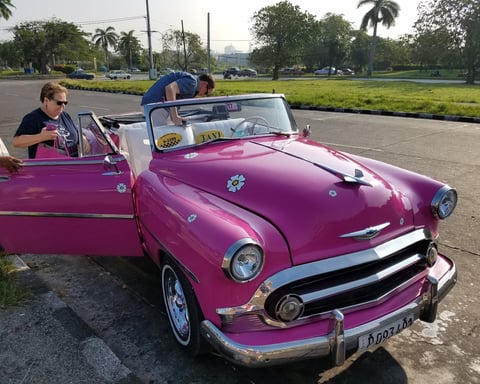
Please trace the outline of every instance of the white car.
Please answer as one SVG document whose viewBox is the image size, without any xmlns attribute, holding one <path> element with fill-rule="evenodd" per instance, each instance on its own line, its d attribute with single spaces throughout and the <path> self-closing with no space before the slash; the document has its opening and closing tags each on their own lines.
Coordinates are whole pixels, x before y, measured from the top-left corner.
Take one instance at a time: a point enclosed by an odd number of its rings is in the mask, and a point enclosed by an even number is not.
<svg viewBox="0 0 480 384">
<path fill-rule="evenodd" d="M 335 67 L 323 67 L 325 68 L 315 70 L 314 73 L 314 75 L 334 75 L 335 73 Z M 341 73 L 339 72 L 341 71 L 337 71 L 337 74 Z"/>
<path fill-rule="evenodd" d="M 129 79 L 131 78 L 131 74 L 126 72 L 122 70 L 111 70 L 106 76 L 107 78 L 115 80 L 118 79 Z"/>
</svg>

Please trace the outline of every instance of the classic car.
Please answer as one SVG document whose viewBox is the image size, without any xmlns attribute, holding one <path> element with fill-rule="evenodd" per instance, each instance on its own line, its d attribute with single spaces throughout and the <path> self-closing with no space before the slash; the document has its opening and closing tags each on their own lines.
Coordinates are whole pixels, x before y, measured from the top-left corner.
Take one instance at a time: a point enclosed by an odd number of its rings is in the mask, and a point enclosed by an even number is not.
<svg viewBox="0 0 480 384">
<path fill-rule="evenodd" d="M 298 128 L 284 95 L 278 93 L 189 99 L 145 105 L 144 113 L 97 117 L 92 111 L 78 114 L 80 135 L 79 156 L 26 160 L 18 174 L 0 170 L 0 245 L 9 253 L 65 254 L 150 257 L 160 269 L 162 291 L 171 330 L 180 347 L 194 355 L 213 350 L 234 364 L 257 367 L 315 358 L 330 359 L 332 364 L 340 365 L 353 353 L 365 351 L 382 343 L 418 321 L 434 322 L 439 304 L 456 283 L 457 273 L 455 263 L 439 249 L 439 223 L 453 213 L 458 198 L 455 189 L 440 181 L 378 161 L 335 150 L 309 138 L 309 127 Z M 173 125 L 167 116 L 174 111 L 183 118 L 183 126 Z M 105 242 L 105 230 L 115 235 Z"/>
<path fill-rule="evenodd" d="M 126 72 L 123 70 L 112 70 L 105 76 L 108 78 L 113 80 L 120 79 L 129 79 L 131 78 L 131 74 Z"/>
<path fill-rule="evenodd" d="M 82 69 L 78 69 L 66 75 L 67 78 L 76 79 L 80 79 L 93 80 L 95 77 L 95 75 L 96 74 L 87 72 Z"/>
</svg>

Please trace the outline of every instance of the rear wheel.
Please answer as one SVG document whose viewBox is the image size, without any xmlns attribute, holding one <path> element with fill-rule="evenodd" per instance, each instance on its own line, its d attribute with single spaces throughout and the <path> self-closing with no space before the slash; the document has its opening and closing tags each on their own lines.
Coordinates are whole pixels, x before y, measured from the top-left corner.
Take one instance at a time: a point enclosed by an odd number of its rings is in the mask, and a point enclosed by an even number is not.
<svg viewBox="0 0 480 384">
<path fill-rule="evenodd" d="M 172 331 L 178 343 L 193 356 L 199 355 L 207 351 L 206 343 L 200 332 L 200 323 L 203 318 L 199 306 L 192 288 L 189 282 L 183 274 L 170 259 L 166 259 L 162 266 L 161 273 L 163 297 L 167 313 Z"/>
</svg>

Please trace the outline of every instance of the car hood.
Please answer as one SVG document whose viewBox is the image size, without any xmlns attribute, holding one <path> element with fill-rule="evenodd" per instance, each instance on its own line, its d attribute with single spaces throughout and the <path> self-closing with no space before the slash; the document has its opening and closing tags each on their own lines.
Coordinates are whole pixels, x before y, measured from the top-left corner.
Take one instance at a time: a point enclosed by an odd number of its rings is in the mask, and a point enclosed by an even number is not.
<svg viewBox="0 0 480 384">
<path fill-rule="evenodd" d="M 163 157 L 161 169 L 151 164 L 159 172 L 206 191 L 257 214 L 272 223 L 283 235 L 291 251 L 292 263 L 299 264 L 369 248 L 407 231 L 413 227 L 413 215 L 411 205 L 407 198 L 380 176 L 340 152 L 312 141 L 296 137 L 288 139 L 269 139 L 243 140 L 205 145 L 190 151 L 171 152 Z"/>
</svg>

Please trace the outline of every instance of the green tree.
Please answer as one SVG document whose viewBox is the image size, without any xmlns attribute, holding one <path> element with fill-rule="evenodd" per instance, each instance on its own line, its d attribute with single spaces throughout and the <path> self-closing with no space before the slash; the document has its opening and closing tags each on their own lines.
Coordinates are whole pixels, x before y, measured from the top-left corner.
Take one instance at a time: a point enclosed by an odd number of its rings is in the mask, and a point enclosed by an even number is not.
<svg viewBox="0 0 480 384">
<path fill-rule="evenodd" d="M 250 56 L 250 62 L 268 68 L 273 67 L 273 80 L 278 79 L 280 67 L 290 63 L 297 63 L 302 57 L 305 43 L 309 40 L 311 28 L 315 22 L 314 16 L 306 12 L 302 12 L 298 6 L 293 6 L 289 1 L 283 1 L 271 6 L 264 7 L 254 14 L 253 19 L 253 25 L 251 31 L 259 47 L 254 49 Z"/>
<path fill-rule="evenodd" d="M 11 0 L 0 0 L 0 17 L 6 19 L 4 20 L 8 20 L 12 14 L 12 12 L 10 8 L 8 7 L 12 7 L 15 8 L 15 7 L 12 3 L 11 5 Z"/>
<path fill-rule="evenodd" d="M 125 62 L 127 62 L 130 69 L 135 62 L 137 66 L 141 56 L 142 51 L 142 47 L 139 39 L 134 36 L 134 30 L 130 30 L 128 33 L 124 32 L 121 32 L 117 47 L 117 51 L 125 58 Z"/>
<path fill-rule="evenodd" d="M 0 63 L 5 66 L 16 67 L 20 66 L 22 63 L 22 55 L 14 41 L 6 41 L 0 44 Z"/>
<path fill-rule="evenodd" d="M 85 37 L 89 34 L 79 30 L 75 24 L 63 22 L 57 19 L 53 19 L 48 21 L 36 21 L 28 22 L 17 25 L 13 28 L 14 38 L 14 42 L 19 50 L 22 54 L 25 67 L 31 63 L 43 73 L 47 73 L 46 66 L 48 62 L 54 65 L 58 62 L 73 62 L 90 54 L 88 42 Z"/>
<path fill-rule="evenodd" d="M 105 61 L 108 68 L 109 66 L 109 52 L 108 48 L 111 47 L 116 49 L 119 36 L 115 31 L 115 27 L 109 26 L 104 30 L 99 28 L 95 29 L 95 33 L 92 37 L 92 41 L 98 46 L 100 46 L 103 48 L 105 55 Z"/>
<path fill-rule="evenodd" d="M 377 39 L 377 34 L 378 24 L 380 23 L 388 29 L 395 24 L 395 19 L 399 16 L 400 6 L 395 1 L 389 0 L 360 0 L 358 3 L 357 8 L 362 7 L 360 6 L 373 4 L 373 7 L 363 16 L 360 28 L 366 31 L 368 27 L 372 27 L 373 31 L 370 49 L 368 68 L 367 74 L 371 76 L 373 69 L 373 64 L 375 55 L 375 51 Z"/>
<path fill-rule="evenodd" d="M 440 65 L 444 65 L 448 63 L 448 59 L 449 54 L 454 48 L 451 43 L 451 40 L 447 31 L 444 26 L 443 26 L 434 31 L 427 30 L 415 33 L 413 37 L 412 48 L 414 61 L 427 69 L 433 69 Z"/>
<path fill-rule="evenodd" d="M 179 30 L 170 30 L 162 35 L 163 47 L 162 60 L 165 67 L 181 68 L 185 71 L 195 68 L 201 68 L 206 66 L 207 56 L 207 52 L 203 45 L 200 36 L 196 34 Z"/>
<path fill-rule="evenodd" d="M 354 69 L 357 73 L 363 72 L 368 66 L 369 58 L 368 51 L 371 43 L 371 39 L 366 32 L 362 30 L 354 31 L 354 37 L 352 43 L 350 54 L 350 58 L 353 65 Z"/>
<path fill-rule="evenodd" d="M 467 70 L 466 82 L 473 85 L 475 81 L 475 68 L 480 62 L 480 2 L 477 0 L 429 0 L 420 3 L 419 8 L 419 18 L 415 24 L 415 28 L 418 34 L 425 34 L 430 33 L 434 35 L 438 32 L 446 32 L 452 45 L 462 53 L 464 64 Z"/>
</svg>

